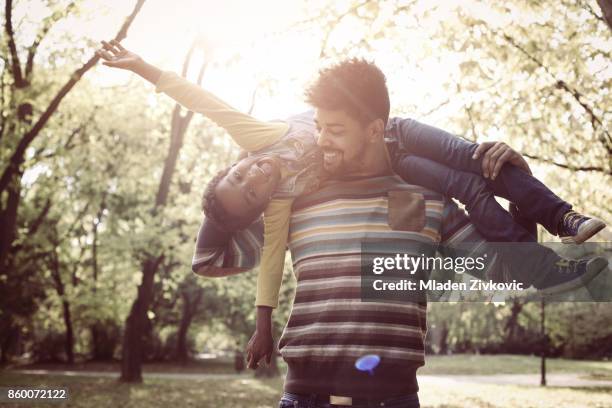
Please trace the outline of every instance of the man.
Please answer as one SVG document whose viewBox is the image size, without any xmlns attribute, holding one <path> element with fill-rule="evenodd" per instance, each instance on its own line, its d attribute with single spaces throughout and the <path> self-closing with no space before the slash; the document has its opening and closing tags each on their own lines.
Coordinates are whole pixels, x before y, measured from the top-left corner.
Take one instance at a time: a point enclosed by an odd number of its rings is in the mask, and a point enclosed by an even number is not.
<svg viewBox="0 0 612 408">
<path fill-rule="evenodd" d="M 405 140 L 398 138 L 388 146 L 383 138 L 389 110 L 388 94 L 382 73 L 372 64 L 361 61 L 348 61 L 324 72 L 309 93 L 309 99 L 316 108 L 316 121 L 320 131 L 318 143 L 322 148 L 325 168 L 336 178 L 323 184 L 321 191 L 300 198 L 294 203 L 289 243 L 298 277 L 298 284 L 294 308 L 280 343 L 280 350 L 289 367 L 283 404 L 290 406 L 306 401 L 317 404 L 352 405 L 418 406 L 416 370 L 424 362 L 423 351 L 426 305 L 417 303 L 391 304 L 385 302 L 362 302 L 360 289 L 362 245 L 367 245 L 409 248 L 415 244 L 426 244 L 428 256 L 437 248 L 442 252 L 468 242 L 475 249 L 482 241 L 463 213 L 440 194 L 415 186 L 406 185 L 392 172 L 391 159 L 404 156 L 393 154 L 394 150 L 405 148 Z M 208 275 L 238 271 L 255 266 L 262 233 L 260 222 L 236 234 L 229 241 L 205 222 L 200 232 L 197 252 L 194 258 L 194 271 Z M 108 64 L 128 66 L 131 60 L 144 69 L 139 74 L 156 84 L 162 73 L 157 69 L 141 64 L 121 49 L 116 49 L 119 60 L 107 55 Z M 354 369 L 355 359 L 364 354 L 376 354 L 382 360 L 373 377 Z M 562 277 L 557 267 L 557 278 L 580 278 L 586 270 L 571 269 Z M 535 263 L 554 265 L 555 255 L 549 252 Z M 526 284 L 534 283 L 536 274 L 527 274 L 523 280 Z M 415 147 L 428 146 L 424 140 Z M 383 104 L 374 95 L 383 95 Z M 348 75 L 347 69 L 360 68 Z"/>
<path fill-rule="evenodd" d="M 380 83 L 369 89 L 363 75 L 348 78 L 343 72 L 346 62 L 323 72 L 307 95 L 315 108 L 315 119 L 320 132 L 318 143 L 323 148 L 326 170 L 335 176 L 324 184 L 319 191 L 298 198 L 293 206 L 289 238 L 297 284 L 293 308 L 278 347 L 288 367 L 281 407 L 309 406 L 322 407 L 341 405 L 355 406 L 418 407 L 416 370 L 424 363 L 424 341 L 426 326 L 426 304 L 419 302 L 392 303 L 374 300 L 363 301 L 361 289 L 362 248 L 399 248 L 418 256 L 417 245 L 425 244 L 427 256 L 437 249 L 443 252 L 466 245 L 475 251 L 483 241 L 463 212 L 442 195 L 420 187 L 406 184 L 393 173 L 389 151 L 394 146 L 384 141 L 385 113 L 377 114 L 378 104 L 367 105 L 380 90 Z M 229 244 L 220 244 L 216 251 L 197 252 L 194 258 L 194 270 L 207 275 L 214 269 L 249 267 L 257 261 L 257 246 L 262 224 L 256 223 L 250 228 L 235 234 Z M 380 363 L 371 374 L 355 369 L 355 362 L 360 356 L 373 354 L 380 358 Z M 356 62 L 372 75 L 378 75 L 376 66 L 363 62 Z M 523 277 L 527 284 L 536 283 L 536 273 Z M 547 252 L 541 262 L 549 265 L 554 254 Z M 490 277 L 499 267 L 493 260 L 488 271 Z M 204 223 L 199 240 L 211 234 Z M 330 101 L 326 95 L 334 95 Z"/>
</svg>

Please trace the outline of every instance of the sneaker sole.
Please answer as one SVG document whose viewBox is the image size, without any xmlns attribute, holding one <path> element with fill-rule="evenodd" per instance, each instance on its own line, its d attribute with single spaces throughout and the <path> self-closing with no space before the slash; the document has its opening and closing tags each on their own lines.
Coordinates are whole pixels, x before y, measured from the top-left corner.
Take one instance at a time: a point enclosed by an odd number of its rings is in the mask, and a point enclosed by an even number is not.
<svg viewBox="0 0 612 408">
<path fill-rule="evenodd" d="M 595 257 L 587 262 L 586 272 L 580 277 L 556 286 L 551 287 L 539 290 L 538 292 L 543 295 L 553 295 L 563 293 L 583 286 L 587 284 L 597 276 L 601 272 L 607 268 L 608 262 L 606 258 L 600 257 Z"/>
<path fill-rule="evenodd" d="M 561 237 L 561 241 L 565 244 L 581 244 L 593 236 L 606 227 L 606 224 L 602 221 L 598 219 L 593 218 L 587 222 L 579 233 L 574 236 Z"/>
</svg>

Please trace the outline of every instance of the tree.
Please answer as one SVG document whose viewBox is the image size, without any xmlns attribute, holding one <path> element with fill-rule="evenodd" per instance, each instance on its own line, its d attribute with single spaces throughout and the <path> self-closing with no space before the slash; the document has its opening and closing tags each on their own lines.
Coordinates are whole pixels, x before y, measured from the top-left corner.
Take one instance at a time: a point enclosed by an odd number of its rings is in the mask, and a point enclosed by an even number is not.
<svg viewBox="0 0 612 408">
<path fill-rule="evenodd" d="M 17 255 L 26 248 L 18 234 L 19 218 L 19 210 L 22 205 L 22 189 L 26 160 L 26 152 L 34 140 L 40 138 L 52 117 L 56 116 L 60 104 L 71 91 L 84 74 L 96 64 L 98 56 L 92 57 L 80 67 L 72 72 L 69 77 L 54 94 L 49 94 L 48 88 L 42 85 L 47 78 L 37 76 L 38 69 L 35 63 L 41 43 L 57 23 L 69 15 L 77 12 L 79 1 L 60 4 L 50 1 L 47 5 L 51 10 L 50 16 L 41 21 L 33 42 L 26 46 L 20 46 L 14 29 L 13 12 L 13 0 L 6 0 L 4 10 L 4 33 L 1 59 L 0 88 L 0 158 L 2 163 L 0 170 L 0 223 L 3 227 L 0 236 L 0 280 L 14 281 L 20 277 L 14 271 L 33 271 L 30 260 L 27 267 L 15 263 Z M 49 211 L 50 202 L 43 206 L 41 211 L 30 220 L 28 229 L 21 233 L 30 237 L 36 233 Z M 127 17 L 115 38 L 121 39 L 126 37 L 128 29 L 143 5 L 144 0 L 138 0 L 131 15 Z M 15 318 L 19 314 L 8 314 L 7 333 L 15 330 Z M 28 160 L 27 165 L 31 167 L 35 164 L 37 156 L 32 160 Z M 23 296 L 27 296 L 27 290 L 22 284 L 21 289 Z M 32 310 L 31 305 L 20 310 Z"/>
</svg>

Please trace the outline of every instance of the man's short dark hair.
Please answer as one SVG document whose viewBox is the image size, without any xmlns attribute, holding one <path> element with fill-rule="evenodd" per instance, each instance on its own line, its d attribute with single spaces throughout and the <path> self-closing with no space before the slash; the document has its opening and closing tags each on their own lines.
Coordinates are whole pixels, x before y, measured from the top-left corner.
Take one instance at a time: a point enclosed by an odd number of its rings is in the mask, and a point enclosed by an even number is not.
<svg viewBox="0 0 612 408">
<path fill-rule="evenodd" d="M 206 218 L 212 222 L 215 226 L 217 228 L 223 231 L 232 232 L 245 228 L 254 221 L 238 217 L 228 214 L 216 195 L 216 188 L 219 182 L 228 174 L 232 167 L 230 166 L 218 172 L 208 184 L 203 195 L 201 205 Z"/>
<path fill-rule="evenodd" d="M 305 94 L 307 102 L 316 108 L 331 110 L 344 110 L 352 117 L 364 125 L 376 119 L 382 119 L 386 125 L 389 116 L 390 102 L 385 76 L 375 64 L 364 59 L 352 58 L 319 71 L 319 75 L 315 82 L 307 89 Z"/>
</svg>

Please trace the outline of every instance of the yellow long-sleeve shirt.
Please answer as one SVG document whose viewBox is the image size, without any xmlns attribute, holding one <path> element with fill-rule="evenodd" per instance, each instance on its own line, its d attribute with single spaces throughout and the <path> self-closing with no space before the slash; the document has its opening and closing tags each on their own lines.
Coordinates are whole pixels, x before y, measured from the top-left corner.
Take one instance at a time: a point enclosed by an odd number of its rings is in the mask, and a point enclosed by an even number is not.
<svg viewBox="0 0 612 408">
<path fill-rule="evenodd" d="M 289 124 L 282 122 L 267 122 L 261 121 L 247 114 L 240 112 L 209 92 L 198 86 L 171 72 L 163 72 L 156 84 L 156 92 L 163 92 L 189 110 L 203 114 L 227 131 L 233 139 L 240 147 L 249 152 L 258 151 L 279 141 L 289 131 Z M 278 307 L 278 296 L 281 286 L 291 209 L 293 198 L 286 199 L 273 199 L 269 204 L 264 212 L 264 244 L 257 284 L 256 306 Z"/>
</svg>

